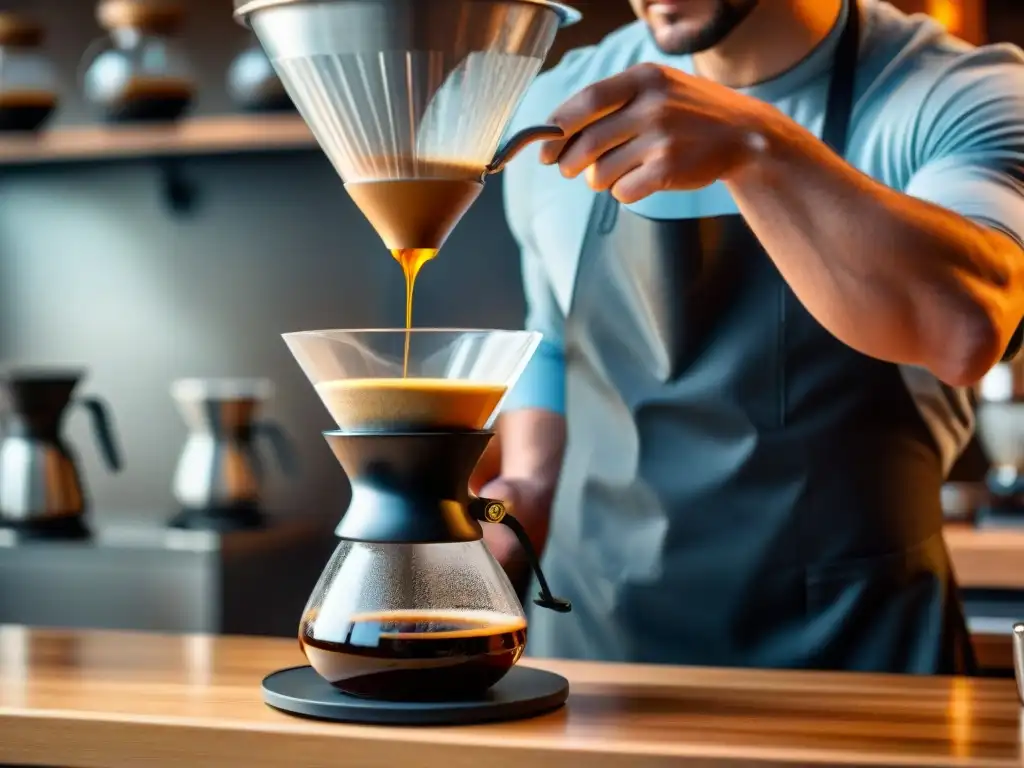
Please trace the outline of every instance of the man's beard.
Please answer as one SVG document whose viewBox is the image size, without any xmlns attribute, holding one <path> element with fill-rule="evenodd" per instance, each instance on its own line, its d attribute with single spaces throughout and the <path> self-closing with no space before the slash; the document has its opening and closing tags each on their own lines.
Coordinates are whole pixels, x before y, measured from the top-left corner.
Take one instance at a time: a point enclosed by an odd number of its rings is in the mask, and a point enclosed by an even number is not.
<svg viewBox="0 0 1024 768">
<path fill-rule="evenodd" d="M 720 0 L 715 9 L 714 15 L 709 22 L 695 32 L 682 38 L 662 41 L 655 35 L 655 42 L 663 53 L 670 55 L 684 55 L 698 53 L 714 47 L 720 43 L 741 24 L 758 4 L 759 0 Z M 670 29 L 668 33 L 667 37 L 672 37 Z"/>
</svg>

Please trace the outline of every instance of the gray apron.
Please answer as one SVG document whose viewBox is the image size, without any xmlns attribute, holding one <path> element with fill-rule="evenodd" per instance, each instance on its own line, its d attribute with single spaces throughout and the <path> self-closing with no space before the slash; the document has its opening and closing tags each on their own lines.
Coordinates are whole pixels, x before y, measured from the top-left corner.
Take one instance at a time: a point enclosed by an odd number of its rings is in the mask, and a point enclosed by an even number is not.
<svg viewBox="0 0 1024 768">
<path fill-rule="evenodd" d="M 607 193 L 594 202 L 565 329 L 569 442 L 543 567 L 554 590 L 574 604 L 569 615 L 534 609 L 530 626 L 530 655 L 637 662 L 932 673 L 970 670 L 969 644 L 942 535 L 940 454 L 895 365 L 866 357 L 836 340 L 803 308 L 741 216 L 653 221 L 623 208 Z M 853 5 L 836 54 L 823 138 L 842 156 L 851 112 L 859 38 L 857 5 Z"/>
</svg>

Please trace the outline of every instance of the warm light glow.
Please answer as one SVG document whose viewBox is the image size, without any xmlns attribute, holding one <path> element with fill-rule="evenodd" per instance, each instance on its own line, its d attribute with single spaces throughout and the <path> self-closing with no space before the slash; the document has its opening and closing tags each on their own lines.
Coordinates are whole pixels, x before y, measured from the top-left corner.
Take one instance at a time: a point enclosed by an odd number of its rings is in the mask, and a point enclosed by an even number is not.
<svg viewBox="0 0 1024 768">
<path fill-rule="evenodd" d="M 194 687 L 205 688 L 211 684 L 213 677 L 214 655 L 214 638 L 207 635 L 191 635 L 182 638 L 185 662 L 185 667 L 189 684 Z"/>
<path fill-rule="evenodd" d="M 954 32 L 960 31 L 963 23 L 963 10 L 961 6 L 960 0 L 929 0 L 928 5 L 928 13 L 949 31 Z"/>
<path fill-rule="evenodd" d="M 947 713 L 950 730 L 949 735 L 953 753 L 958 757 L 969 757 L 972 743 L 974 715 L 973 708 L 973 688 L 969 680 L 962 678 L 953 678 Z"/>
<path fill-rule="evenodd" d="M 26 689 L 29 677 L 30 657 L 29 632 L 24 627 L 0 626 L 0 677 L 3 681 L 0 691 L 0 707 L 24 707 L 26 703 Z"/>
</svg>

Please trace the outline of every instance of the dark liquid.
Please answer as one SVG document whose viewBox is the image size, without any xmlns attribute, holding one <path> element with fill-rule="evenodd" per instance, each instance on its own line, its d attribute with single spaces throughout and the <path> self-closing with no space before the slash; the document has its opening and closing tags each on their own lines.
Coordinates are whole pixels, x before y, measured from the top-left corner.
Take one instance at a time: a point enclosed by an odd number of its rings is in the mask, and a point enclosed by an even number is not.
<svg viewBox="0 0 1024 768">
<path fill-rule="evenodd" d="M 408 611 L 354 617 L 338 642 L 311 637 L 310 622 L 303 620 L 298 638 L 303 652 L 316 671 L 336 688 L 347 694 L 369 698 L 406 701 L 455 700 L 479 696 L 501 679 L 521 657 L 526 641 L 526 620 L 496 615 L 481 618 L 451 614 Z"/>
<path fill-rule="evenodd" d="M 47 94 L 5 95 L 0 95 L 0 132 L 30 132 L 38 130 L 55 110 L 56 102 L 54 98 Z"/>
<path fill-rule="evenodd" d="M 402 267 L 406 284 L 406 334 L 403 364 L 403 378 L 408 376 L 408 364 L 410 348 L 415 281 L 423 265 L 434 258 L 438 251 L 434 249 L 400 249 L 392 251 L 392 255 Z"/>
<path fill-rule="evenodd" d="M 105 106 L 105 119 L 110 123 L 159 122 L 170 122 L 179 118 L 190 106 L 192 99 L 192 92 L 188 87 L 174 83 L 165 83 L 159 80 L 144 82 L 140 80 L 129 84 L 120 95 Z"/>
</svg>

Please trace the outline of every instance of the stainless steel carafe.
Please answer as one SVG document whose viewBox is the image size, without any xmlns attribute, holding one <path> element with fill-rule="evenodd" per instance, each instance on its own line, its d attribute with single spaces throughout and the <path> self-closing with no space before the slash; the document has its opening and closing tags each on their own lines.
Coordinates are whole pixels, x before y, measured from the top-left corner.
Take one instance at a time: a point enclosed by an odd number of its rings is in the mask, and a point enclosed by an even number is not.
<svg viewBox="0 0 1024 768">
<path fill-rule="evenodd" d="M 992 465 L 989 482 L 995 492 L 1019 493 L 1024 487 L 1022 480 L 1024 476 L 1024 364 L 1016 362 L 998 364 L 984 377 L 979 388 L 979 400 L 977 410 L 977 429 L 980 442 Z"/>
<path fill-rule="evenodd" d="M 1024 363 L 1016 362 L 996 365 L 982 380 L 977 390 L 977 438 L 990 464 L 986 479 L 988 501 L 976 511 L 975 521 L 978 526 L 1024 526 Z"/>
<path fill-rule="evenodd" d="M 72 398 L 75 389 L 85 374 L 84 370 L 17 367 L 0 369 L 0 527 L 15 528 L 31 534 L 76 537 L 88 535 L 88 528 L 85 522 L 86 495 L 73 452 L 60 433 L 69 404 L 82 405 L 90 414 L 101 454 L 111 471 L 120 471 L 122 464 L 108 410 L 103 401 L 95 397 Z"/>
<path fill-rule="evenodd" d="M 257 439 L 262 437 L 269 443 L 282 469 L 290 475 L 294 470 L 294 452 L 284 431 L 275 422 L 258 419 L 259 408 L 273 395 L 271 382 L 261 379 L 186 379 L 172 384 L 172 395 L 190 431 L 178 462 L 172 489 L 180 511 L 171 522 L 171 526 L 225 530 L 257 527 L 263 524 L 262 497 L 263 465 L 257 447 Z"/>
</svg>

